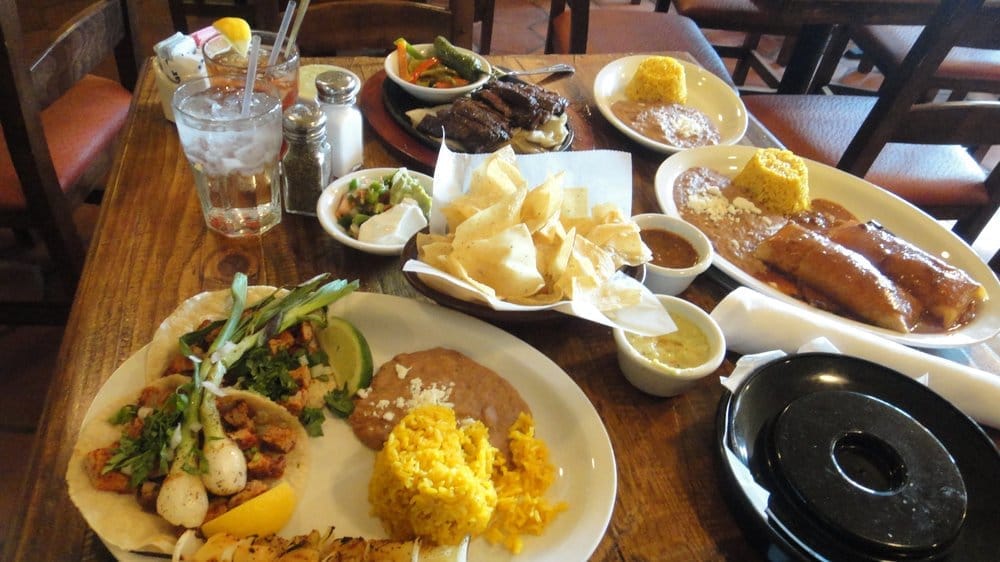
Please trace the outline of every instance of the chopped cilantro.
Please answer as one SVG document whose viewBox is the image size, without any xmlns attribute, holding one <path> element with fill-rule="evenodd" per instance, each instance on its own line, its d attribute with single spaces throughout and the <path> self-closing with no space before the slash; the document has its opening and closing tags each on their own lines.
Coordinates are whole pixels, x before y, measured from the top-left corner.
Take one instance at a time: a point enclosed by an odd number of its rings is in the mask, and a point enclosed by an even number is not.
<svg viewBox="0 0 1000 562">
<path fill-rule="evenodd" d="M 125 406 L 124 406 L 109 419 L 108 422 L 114 425 L 122 425 L 130 422 L 137 416 L 138 410 L 138 406 L 134 404 L 130 404 Z"/>
<path fill-rule="evenodd" d="M 305 407 L 300 415 L 299 419 L 307 433 L 311 437 L 317 437 L 323 435 L 322 425 L 325 420 L 325 415 L 322 408 L 315 408 Z"/>
<path fill-rule="evenodd" d="M 286 351 L 282 350 L 272 356 L 266 346 L 261 346 L 246 352 L 241 360 L 229 371 L 238 377 L 237 385 L 267 397 L 277 402 L 284 400 L 299 390 L 299 384 L 289 375 L 290 371 L 299 367 L 297 360 Z"/>
<path fill-rule="evenodd" d="M 342 418 L 346 418 L 354 411 L 354 403 L 350 393 L 344 388 L 337 388 L 327 393 L 324 397 L 324 401 L 328 409 L 337 416 Z"/>
<path fill-rule="evenodd" d="M 159 407 L 143 418 L 142 428 L 138 436 L 133 437 L 123 432 L 118 445 L 114 450 L 111 457 L 103 469 L 103 473 L 118 470 L 130 475 L 130 487 L 135 488 L 151 476 L 167 472 L 172 454 L 170 445 L 173 432 L 180 423 L 188 406 L 191 387 L 190 383 L 180 387 Z M 127 407 L 119 411 L 116 418 L 122 415 Z"/>
</svg>

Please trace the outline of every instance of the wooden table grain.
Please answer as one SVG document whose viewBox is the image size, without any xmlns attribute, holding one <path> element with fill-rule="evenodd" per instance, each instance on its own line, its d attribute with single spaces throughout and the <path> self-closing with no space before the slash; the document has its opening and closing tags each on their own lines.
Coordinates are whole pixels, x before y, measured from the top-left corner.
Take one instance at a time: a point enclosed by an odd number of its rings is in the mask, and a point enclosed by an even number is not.
<svg viewBox="0 0 1000 562">
<path fill-rule="evenodd" d="M 3 559 L 26 561 L 111 559 L 69 500 L 63 477 L 84 415 L 99 388 L 118 366 L 148 342 L 159 322 L 181 301 L 198 292 L 229 287 L 233 273 L 243 270 L 254 284 L 291 285 L 324 271 L 360 281 L 362 290 L 421 299 L 403 278 L 397 258 L 371 256 L 346 248 L 327 237 L 315 219 L 286 214 L 279 226 L 260 238 L 233 241 L 206 230 L 187 164 L 179 147 L 175 127 L 163 117 L 148 64 L 144 67 L 113 169 L 83 275 L 61 347 L 56 370 L 30 458 L 21 514 L 15 515 Z M 552 325 L 526 325 L 509 330 L 556 362 L 584 391 L 605 423 L 617 457 L 619 487 L 612 520 L 592 559 L 602 561 L 635 560 L 760 560 L 728 508 L 714 454 L 716 409 L 723 389 L 712 375 L 680 397 L 665 399 L 646 396 L 626 383 L 618 368 L 610 329 L 569 317 Z M 594 105 L 591 86 L 596 74 L 614 56 L 494 56 L 495 63 L 518 69 L 565 61 L 577 67 L 577 74 L 543 83 L 569 97 L 580 119 L 571 125 L 597 147 L 630 150 L 634 167 L 634 213 L 657 210 L 652 178 L 664 157 L 632 143 L 602 118 Z M 365 165 L 369 167 L 401 165 L 388 147 L 366 128 Z M 684 296 L 710 310 L 727 290 L 704 276 Z M 381 69 L 381 58 L 341 58 L 327 61 L 353 69 L 364 79 Z M 745 142 L 762 146 L 775 143 L 754 121 Z M 730 372 L 734 357 L 730 356 L 717 374 Z"/>
</svg>

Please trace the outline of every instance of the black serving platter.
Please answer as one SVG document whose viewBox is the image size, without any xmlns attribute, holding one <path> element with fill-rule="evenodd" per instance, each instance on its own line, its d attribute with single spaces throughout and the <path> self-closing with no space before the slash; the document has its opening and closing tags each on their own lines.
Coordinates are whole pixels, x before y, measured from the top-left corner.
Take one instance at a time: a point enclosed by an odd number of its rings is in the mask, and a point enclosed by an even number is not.
<svg viewBox="0 0 1000 562">
<path fill-rule="evenodd" d="M 893 370 L 868 361 L 836 354 L 812 353 L 788 356 L 765 364 L 747 376 L 734 393 L 724 392 L 717 415 L 717 447 L 729 501 L 749 539 L 771 560 L 945 560 L 964 561 L 1000 559 L 1000 455 L 991 440 L 976 423 L 926 386 Z"/>
<path fill-rule="evenodd" d="M 390 79 L 385 79 L 382 86 L 383 90 L 383 102 L 387 112 L 400 127 L 429 147 L 436 148 L 440 146 L 441 138 L 432 136 L 417 130 L 406 113 L 414 109 L 431 107 L 433 106 L 411 95 Z M 569 150 L 574 140 L 574 134 L 571 124 L 567 122 L 568 133 L 562 143 L 550 152 L 559 152 Z M 465 152 L 464 148 L 454 143 L 449 141 L 448 145 L 451 150 L 458 152 Z"/>
</svg>

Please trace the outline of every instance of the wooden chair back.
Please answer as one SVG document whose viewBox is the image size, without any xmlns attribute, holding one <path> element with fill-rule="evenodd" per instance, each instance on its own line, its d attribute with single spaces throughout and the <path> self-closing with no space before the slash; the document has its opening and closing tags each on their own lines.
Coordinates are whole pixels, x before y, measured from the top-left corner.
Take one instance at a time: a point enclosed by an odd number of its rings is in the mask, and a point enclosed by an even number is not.
<svg viewBox="0 0 1000 562">
<path fill-rule="evenodd" d="M 587 52 L 587 46 L 589 30 L 590 12 L 590 0 L 551 0 L 550 4 L 546 46 L 545 53 L 552 53 L 556 51 L 553 39 L 556 34 L 555 23 L 565 12 L 570 11 L 569 54 L 583 54 Z"/>
<path fill-rule="evenodd" d="M 970 41 L 967 31 L 976 28 L 975 22 L 983 6 L 984 0 L 943 0 L 898 70 L 885 78 L 876 103 L 838 163 L 837 167 L 863 178 L 886 144 L 890 142 L 976 146 L 1000 144 L 1000 102 L 948 102 L 916 104 L 932 76 L 953 46 Z M 966 238 L 979 231 L 1000 207 L 1000 190 L 997 186 L 999 173 L 994 169 L 986 183 L 990 198 L 990 204 L 960 220 L 955 229 L 958 234 Z"/>
<path fill-rule="evenodd" d="M 389 52 L 397 38 L 402 37 L 411 43 L 430 43 L 439 35 L 444 36 L 457 46 L 472 49 L 475 6 L 471 0 L 449 0 L 447 7 L 416 1 L 394 0 L 320 0 L 310 3 L 296 41 L 303 56 L 324 56 L 363 51 Z"/>
<path fill-rule="evenodd" d="M 174 28 L 179 31 L 186 33 L 190 32 L 189 17 L 199 19 L 198 24 L 210 24 L 212 20 L 224 17 L 239 17 L 247 20 L 253 29 L 267 30 L 272 31 L 276 30 L 279 20 L 278 15 L 288 1 L 284 0 L 255 0 L 167 0 Z"/>
<path fill-rule="evenodd" d="M 10 202 L 10 194 L 20 190 L 25 206 L 0 206 L 0 227 L 11 228 L 23 233 L 28 229 L 37 229 L 53 263 L 60 271 L 64 287 L 71 298 L 84 261 L 84 249 L 72 219 L 72 207 L 83 198 L 61 183 L 49 148 L 61 140 L 47 138 L 42 112 L 65 94 L 112 54 L 117 62 L 119 80 L 130 89 L 135 85 L 137 71 L 124 0 L 101 0 L 94 2 L 78 14 L 57 33 L 55 39 L 36 56 L 26 53 L 16 0 L 0 0 L 0 100 L 0 123 L 18 185 L 1 185 L 0 192 L 7 194 L 0 199 Z M 48 323 L 61 321 L 68 309 L 67 301 L 55 306 L 45 302 L 38 305 L 0 303 L 0 318 L 9 323 Z"/>
</svg>

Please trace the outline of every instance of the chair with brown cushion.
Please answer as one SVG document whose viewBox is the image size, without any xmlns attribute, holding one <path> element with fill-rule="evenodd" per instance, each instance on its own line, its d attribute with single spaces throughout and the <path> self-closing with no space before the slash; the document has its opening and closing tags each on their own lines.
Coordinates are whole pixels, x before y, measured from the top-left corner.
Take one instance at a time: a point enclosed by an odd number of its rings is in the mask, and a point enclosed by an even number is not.
<svg viewBox="0 0 1000 562">
<path fill-rule="evenodd" d="M 428 43 L 441 34 L 457 46 L 472 49 L 475 6 L 467 0 L 449 0 L 447 7 L 411 1 L 395 0 L 324 0 L 310 3 L 296 41 L 303 56 L 329 56 L 339 52 L 374 51 L 386 52 L 392 49 L 394 40 L 402 36 L 412 43 Z"/>
<path fill-rule="evenodd" d="M 963 145 L 1000 144 L 1000 102 L 948 102 L 915 104 L 929 80 L 976 12 L 983 0 L 957 0 L 942 4 L 932 23 L 927 26 L 897 72 L 887 77 L 878 97 L 806 95 L 802 96 L 745 96 L 744 101 L 748 109 L 788 148 L 805 157 L 839 167 L 894 193 L 941 219 L 957 219 L 955 233 L 972 242 L 996 211 L 1000 202 L 1000 172 L 995 168 L 989 175 L 969 153 Z"/>
<path fill-rule="evenodd" d="M 124 0 L 100 0 L 89 5 L 60 30 L 55 39 L 36 57 L 23 50 L 23 36 L 15 0 L 0 0 L 0 100 L 0 122 L 4 131 L 0 148 L 0 228 L 10 228 L 22 233 L 37 232 L 59 279 L 41 302 L 0 302 L 0 318 L 5 323 L 57 323 L 64 320 L 83 266 L 85 250 L 71 217 L 74 206 L 85 198 L 94 185 L 80 181 L 94 162 L 104 162 L 125 119 L 132 99 L 129 89 L 135 85 L 136 69 Z M 114 54 L 120 82 L 87 73 Z"/>
<path fill-rule="evenodd" d="M 1000 8 L 995 7 L 991 10 L 984 9 L 980 17 L 975 18 L 973 26 L 963 32 L 957 44 L 949 53 L 928 82 L 928 97 L 932 97 L 937 90 L 950 90 L 949 100 L 963 100 L 969 92 L 1000 93 Z M 887 75 L 896 72 L 922 30 L 922 26 L 883 26 L 869 25 L 848 27 L 848 35 L 864 53 L 864 57 Z M 860 64 L 858 70 L 865 70 Z"/>
<path fill-rule="evenodd" d="M 786 38 L 778 62 L 781 63 L 787 52 L 788 42 L 793 40 L 800 27 L 796 22 L 785 21 L 760 9 L 753 0 L 657 0 L 657 10 L 666 11 L 672 2 L 678 13 L 690 18 L 702 29 L 730 31 L 744 33 L 744 41 L 739 45 L 715 45 L 717 51 L 723 58 L 736 58 L 736 64 L 732 73 L 734 81 L 740 85 L 744 85 L 750 69 L 754 70 L 770 88 L 777 88 L 779 80 L 770 69 L 767 62 L 760 55 L 758 49 L 762 35 L 780 35 Z"/>
<path fill-rule="evenodd" d="M 640 11 L 628 9 L 591 9 L 590 2 L 583 0 L 551 0 L 546 47 L 546 53 L 609 53 L 683 51 L 688 52 L 701 65 L 735 87 L 727 69 L 717 53 L 690 19 L 673 13 Z"/>
</svg>

